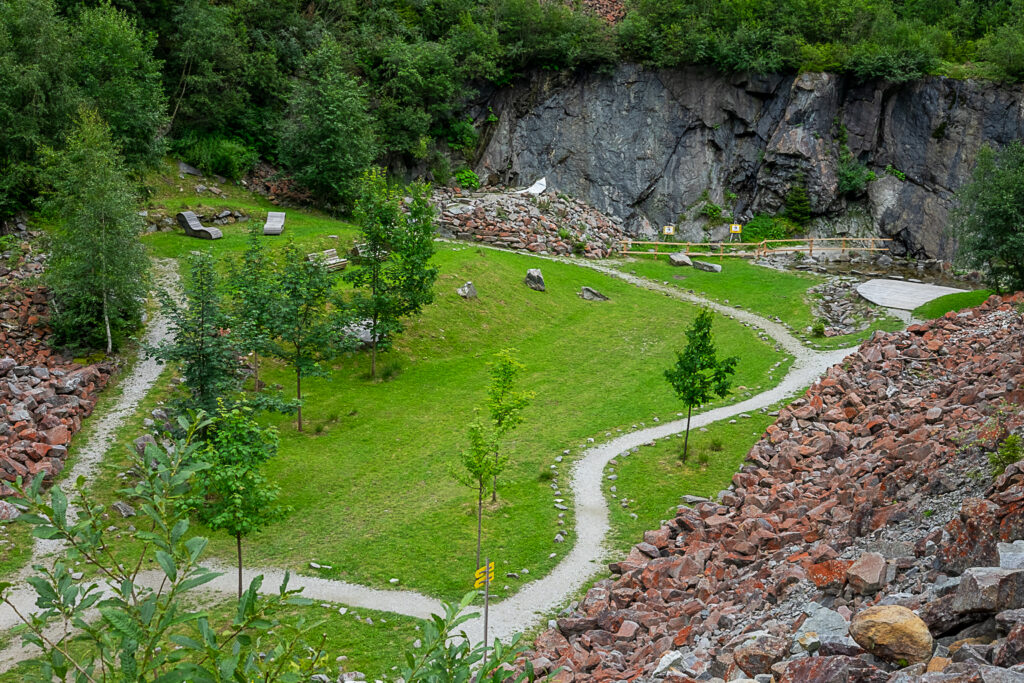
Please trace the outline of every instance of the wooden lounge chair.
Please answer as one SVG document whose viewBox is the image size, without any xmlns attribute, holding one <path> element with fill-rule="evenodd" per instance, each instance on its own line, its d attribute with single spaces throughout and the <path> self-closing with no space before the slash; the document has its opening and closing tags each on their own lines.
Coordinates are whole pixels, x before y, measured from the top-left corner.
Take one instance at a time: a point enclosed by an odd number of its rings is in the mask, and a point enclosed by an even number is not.
<svg viewBox="0 0 1024 683">
<path fill-rule="evenodd" d="M 283 232 L 286 214 L 283 212 L 269 212 L 263 230 L 263 235 L 279 235 Z"/>
<path fill-rule="evenodd" d="M 176 218 L 178 223 L 183 229 L 188 236 L 211 240 L 223 238 L 223 234 L 220 229 L 202 226 L 194 212 L 188 211 L 177 213 Z"/>
<path fill-rule="evenodd" d="M 338 257 L 336 249 L 332 248 L 322 252 L 318 252 L 307 255 L 307 260 L 312 261 L 321 260 L 325 266 L 329 271 L 343 270 L 347 266 L 348 260 Z"/>
</svg>

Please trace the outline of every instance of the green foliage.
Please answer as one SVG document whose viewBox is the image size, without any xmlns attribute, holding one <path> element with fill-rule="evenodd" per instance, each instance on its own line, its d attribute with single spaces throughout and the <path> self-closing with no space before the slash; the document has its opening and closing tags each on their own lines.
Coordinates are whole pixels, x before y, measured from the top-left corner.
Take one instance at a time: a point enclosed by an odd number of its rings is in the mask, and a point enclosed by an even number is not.
<svg viewBox="0 0 1024 683">
<path fill-rule="evenodd" d="M 456 172 L 455 175 L 456 180 L 460 187 L 472 190 L 480 189 L 481 184 L 479 178 L 475 172 L 468 168 L 463 168 Z"/>
<path fill-rule="evenodd" d="M 885 172 L 891 175 L 901 181 L 906 181 L 906 174 L 890 164 L 885 167 Z"/>
<path fill-rule="evenodd" d="M 825 321 L 822 319 L 818 319 L 812 324 L 811 328 L 811 332 L 812 336 L 820 338 L 825 336 Z"/>
<path fill-rule="evenodd" d="M 1024 289 L 1024 144 L 1016 140 L 998 152 L 984 146 L 979 153 L 976 167 L 971 180 L 957 192 L 958 206 L 953 213 L 949 231 L 959 239 L 958 261 L 961 265 L 984 272 L 987 283 L 998 292 Z"/>
<path fill-rule="evenodd" d="M 528 660 L 524 669 L 514 676 L 509 676 L 512 666 L 522 652 L 527 649 L 517 634 L 507 646 L 496 639 L 485 647 L 484 642 L 472 647 L 465 632 L 455 630 L 461 625 L 480 614 L 466 612 L 467 608 L 479 594 L 475 591 L 468 594 L 457 604 L 444 603 L 445 615 L 433 615 L 423 626 L 422 646 L 419 652 L 406 651 L 405 660 L 400 670 L 401 678 L 409 683 L 454 683 L 472 680 L 489 683 L 518 683 L 535 680 L 532 666 Z M 478 665 L 483 664 L 486 656 L 486 671 L 478 672 Z"/>
<path fill-rule="evenodd" d="M 221 401 L 216 413 L 206 430 L 204 447 L 195 454 L 196 459 L 207 466 L 196 473 L 190 492 L 184 504 L 199 520 L 214 530 L 224 530 L 237 540 L 238 595 L 242 598 L 242 539 L 286 515 L 289 509 L 275 504 L 281 490 L 268 482 L 262 472 L 262 466 L 277 454 L 278 438 L 274 427 L 261 427 L 254 418 L 251 409 L 244 407 L 225 408 Z"/>
<path fill-rule="evenodd" d="M 183 436 L 166 449 L 150 444 L 143 455 L 131 454 L 131 467 L 136 483 L 120 492 L 140 511 L 139 548 L 135 557 L 116 557 L 111 550 L 115 543 L 106 530 L 110 524 L 106 509 L 89 497 L 83 477 L 75 485 L 76 519 L 69 514 L 69 501 L 60 487 L 53 487 L 48 496 L 42 492 L 42 474 L 24 488 L 20 479 L 14 486 L 26 511 L 20 518 L 40 538 L 64 541 L 65 552 L 50 565 L 37 565 L 28 582 L 37 593 L 36 610 L 22 618 L 25 628 L 22 640 L 41 649 L 44 655 L 33 661 L 39 680 L 91 681 L 98 670 L 126 681 L 183 680 L 217 683 L 252 680 L 292 683 L 322 672 L 320 652 L 306 648 L 305 637 L 316 625 L 283 623 L 277 616 L 294 606 L 311 604 L 288 588 L 288 573 L 277 594 L 261 597 L 262 576 L 255 578 L 239 599 L 235 615 L 226 629 L 213 622 L 195 593 L 219 575 L 202 565 L 207 539 L 191 535 L 184 502 L 191 493 L 191 481 L 210 467 L 197 454 L 200 445 L 196 437 L 208 423 L 179 421 Z M 140 574 L 151 566 L 163 575 L 152 589 Z M 95 571 L 95 580 L 74 580 L 73 571 Z M 1 584 L 0 599 L 10 602 L 12 584 Z M 99 619 L 90 618 L 90 612 L 98 612 Z"/>
<path fill-rule="evenodd" d="M 875 179 L 873 172 L 868 169 L 867 165 L 859 161 L 852 155 L 844 143 L 840 151 L 840 158 L 837 166 L 838 190 L 840 194 L 855 196 L 862 194 L 866 189 L 868 183 Z"/>
<path fill-rule="evenodd" d="M 217 134 L 208 134 L 189 130 L 172 143 L 173 151 L 188 163 L 211 175 L 220 175 L 233 180 L 240 179 L 254 167 L 258 161 L 257 152 L 238 139 Z"/>
<path fill-rule="evenodd" d="M 139 237 L 141 226 L 131 186 L 109 129 L 95 111 L 82 109 L 63 151 L 45 150 L 46 177 L 51 188 L 44 207 L 56 220 L 46 280 L 53 294 L 52 322 L 58 341 L 94 347 L 104 344 L 109 354 L 124 334 L 138 325 L 146 292 L 149 263 Z"/>
<path fill-rule="evenodd" d="M 811 215 L 810 199 L 802 178 L 800 178 L 791 187 L 786 196 L 785 203 L 785 216 L 794 223 L 800 226 L 806 225 L 810 221 Z"/>
<path fill-rule="evenodd" d="M 988 454 L 988 458 L 991 466 L 993 476 L 1001 475 L 1009 465 L 1019 462 L 1024 456 L 1024 442 L 1020 436 L 1015 434 L 1010 434 L 1001 442 L 996 450 Z"/>
<path fill-rule="evenodd" d="M 240 259 L 231 266 L 228 284 L 231 294 L 232 332 L 243 348 L 252 352 L 254 357 L 256 391 L 260 390 L 259 369 L 259 356 L 268 352 L 273 331 L 275 298 L 274 283 L 277 276 L 276 266 L 266 252 L 261 227 L 254 221 L 250 227 L 247 247 Z"/>
<path fill-rule="evenodd" d="M 722 220 L 723 211 L 722 207 L 710 201 L 706 201 L 701 208 L 698 214 L 705 217 L 713 223 Z"/>
<path fill-rule="evenodd" d="M 389 350 L 395 336 L 404 331 L 403 317 L 415 314 L 433 301 L 433 287 L 438 270 L 430 264 L 434 251 L 434 210 L 429 201 L 429 187 L 421 183 L 412 184 L 400 193 L 400 188 L 389 186 L 383 170 L 372 169 L 364 174 L 354 215 L 367 255 L 360 258 L 358 267 L 346 272 L 345 279 L 358 289 L 350 304 L 356 315 L 369 324 L 371 353 L 371 377 L 376 377 L 376 357 L 378 350 Z M 412 199 L 403 211 L 402 198 L 407 193 Z"/>
<path fill-rule="evenodd" d="M 458 465 L 450 464 L 448 469 L 451 476 L 460 483 L 474 490 L 477 495 L 477 523 L 476 568 L 481 566 L 482 521 L 483 509 L 483 499 L 497 477 L 508 465 L 508 455 L 500 453 L 494 429 L 478 420 L 469 425 L 467 432 L 469 447 L 461 452 Z"/>
<path fill-rule="evenodd" d="M 982 60 L 992 63 L 999 78 L 1016 82 L 1024 81 L 1024 20 L 1019 14 L 1022 8 L 1018 10 L 1018 19 L 1015 25 L 1009 25 L 999 26 L 981 40 L 978 45 L 978 55 Z"/>
<path fill-rule="evenodd" d="M 673 367 L 665 371 L 665 377 L 687 409 L 687 428 L 684 442 L 683 457 L 685 462 L 688 443 L 690 414 L 695 407 L 699 407 L 711 400 L 713 396 L 724 397 L 731 391 L 731 377 L 736 371 L 737 357 L 718 359 L 712 334 L 713 313 L 707 308 L 702 308 L 698 313 L 691 327 L 686 331 L 687 343 L 683 351 L 677 353 L 677 361 Z"/>
<path fill-rule="evenodd" d="M 774 240 L 786 238 L 786 230 L 783 224 L 779 221 L 769 216 L 762 214 L 757 214 L 750 221 L 743 226 L 743 231 L 742 235 L 745 242 L 760 242 L 764 240 Z"/>
<path fill-rule="evenodd" d="M 523 422 L 522 412 L 536 396 L 533 391 L 521 391 L 516 388 L 516 380 L 525 368 L 515 357 L 515 349 L 504 349 L 495 354 L 495 359 L 491 365 L 487 404 L 494 433 L 494 451 L 495 467 L 492 492 L 492 499 L 496 499 L 498 483 L 497 478 L 500 471 L 499 464 L 500 440 L 516 427 Z"/>
<path fill-rule="evenodd" d="M 170 321 L 171 331 L 170 339 L 159 346 L 148 351 L 160 360 L 180 363 L 180 371 L 189 394 L 187 407 L 211 412 L 216 409 L 219 399 L 238 388 L 240 382 L 239 339 L 230 331 L 233 323 L 214 259 L 208 253 L 200 252 L 189 258 L 190 272 L 183 285 L 184 305 L 164 290 L 159 291 L 161 308 Z"/>
<path fill-rule="evenodd" d="M 300 184 L 314 192 L 320 200 L 348 210 L 357 193 L 357 180 L 374 159 L 377 153 L 373 120 L 368 111 L 364 89 L 355 78 L 348 74 L 342 46 L 328 35 L 306 59 L 303 79 L 296 84 L 288 114 L 282 129 L 278 152 L 281 160 Z"/>
</svg>

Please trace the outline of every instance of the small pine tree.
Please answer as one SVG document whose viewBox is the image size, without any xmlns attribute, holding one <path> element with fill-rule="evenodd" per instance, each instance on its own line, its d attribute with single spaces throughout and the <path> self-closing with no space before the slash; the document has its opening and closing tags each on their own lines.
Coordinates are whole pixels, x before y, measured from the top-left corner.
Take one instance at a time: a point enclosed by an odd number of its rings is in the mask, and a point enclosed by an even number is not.
<svg viewBox="0 0 1024 683">
<path fill-rule="evenodd" d="M 800 176 L 792 186 L 787 194 L 785 202 L 786 208 L 786 217 L 795 223 L 802 226 L 807 224 L 811 217 L 810 199 L 802 176 Z"/>
<path fill-rule="evenodd" d="M 682 352 L 677 352 L 677 363 L 663 374 L 687 408 L 687 425 L 682 458 L 684 462 L 687 456 L 691 414 L 694 407 L 699 407 L 710 400 L 714 395 L 725 397 L 731 390 L 731 377 L 734 373 L 738 358 L 732 357 L 720 360 L 716 358 L 716 351 L 712 334 L 713 315 L 710 309 L 702 307 L 691 327 L 686 332 L 687 344 Z"/>
<path fill-rule="evenodd" d="M 227 312 L 222 286 L 212 257 L 203 251 L 190 256 L 190 272 L 184 283 L 184 306 L 166 292 L 160 292 L 161 307 L 171 322 L 171 338 L 159 346 L 149 350 L 149 354 L 161 360 L 179 362 L 185 386 L 190 392 L 190 407 L 210 412 L 216 409 L 218 399 L 237 389 L 240 383 L 239 362 L 241 351 L 231 330 L 233 321 Z"/>
<path fill-rule="evenodd" d="M 57 218 L 46 279 L 53 295 L 53 325 L 61 342 L 105 343 L 106 353 L 112 353 L 118 337 L 139 324 L 148 281 L 149 262 L 139 238 L 142 226 L 127 173 L 107 125 L 94 110 L 82 109 L 63 151 L 45 150 L 47 178 L 52 190 L 44 207 Z"/>
</svg>

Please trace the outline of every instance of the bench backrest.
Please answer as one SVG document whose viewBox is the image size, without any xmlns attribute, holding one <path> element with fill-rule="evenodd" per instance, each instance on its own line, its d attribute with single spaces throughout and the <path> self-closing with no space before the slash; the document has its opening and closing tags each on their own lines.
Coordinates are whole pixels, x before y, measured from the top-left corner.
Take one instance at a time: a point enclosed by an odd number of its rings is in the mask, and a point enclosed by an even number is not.
<svg viewBox="0 0 1024 683">
<path fill-rule="evenodd" d="M 334 260 L 338 258 L 336 249 L 332 248 L 327 250 L 323 252 L 324 257 L 328 260 Z"/>
<path fill-rule="evenodd" d="M 268 212 L 266 223 L 267 225 L 276 226 L 283 225 L 285 221 L 286 214 L 283 212 Z"/>
</svg>

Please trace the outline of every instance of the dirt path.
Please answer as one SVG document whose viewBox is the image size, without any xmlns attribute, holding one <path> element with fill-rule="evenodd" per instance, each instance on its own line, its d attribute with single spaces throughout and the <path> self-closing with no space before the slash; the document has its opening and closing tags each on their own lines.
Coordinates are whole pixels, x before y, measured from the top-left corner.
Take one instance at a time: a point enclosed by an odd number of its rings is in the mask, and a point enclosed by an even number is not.
<svg viewBox="0 0 1024 683">
<path fill-rule="evenodd" d="M 599 571 L 606 552 L 604 541 L 610 529 L 609 511 L 602 489 L 604 469 L 610 460 L 641 444 L 683 432 L 686 420 L 679 420 L 632 432 L 585 450 L 570 471 L 575 516 L 574 545 L 570 552 L 549 574 L 522 587 L 518 593 L 491 607 L 489 635 L 504 638 L 534 626 L 542 616 L 561 605 Z M 809 350 L 782 325 L 745 310 L 736 309 L 595 263 L 554 259 L 583 266 L 690 303 L 704 305 L 763 330 L 796 358 L 791 369 L 777 386 L 741 402 L 694 415 L 691 428 L 696 428 L 772 405 L 813 383 L 817 378 L 855 349 L 824 352 Z M 292 574 L 291 587 L 303 587 L 306 598 L 422 618 L 441 611 L 441 603 L 436 599 L 409 591 L 381 590 L 344 582 Z M 139 362 L 123 383 L 124 390 L 115 407 L 101 418 L 85 447 L 79 452 L 68 483 L 80 474 L 89 475 L 126 418 L 133 413 L 160 373 L 161 366 L 147 360 Z M 259 573 L 265 576 L 264 591 L 275 593 L 285 572 L 278 568 L 253 568 L 244 571 L 246 583 Z M 219 567 L 225 574 L 207 587 L 214 592 L 233 596 L 237 584 L 231 568 Z M 22 585 L 10 595 L 22 613 L 33 611 L 34 594 Z M 30 654 L 14 645 L 0 655 L 0 672 Z M 167 335 L 166 320 L 153 319 L 147 338 L 151 343 Z M 20 623 L 8 605 L 0 605 L 0 631 Z M 482 640 L 482 620 L 474 618 L 463 626 L 474 642 Z M 152 571 L 140 575 L 140 582 L 147 584 L 161 580 L 162 575 Z M 37 546 L 37 555 L 47 548 Z"/>
</svg>

